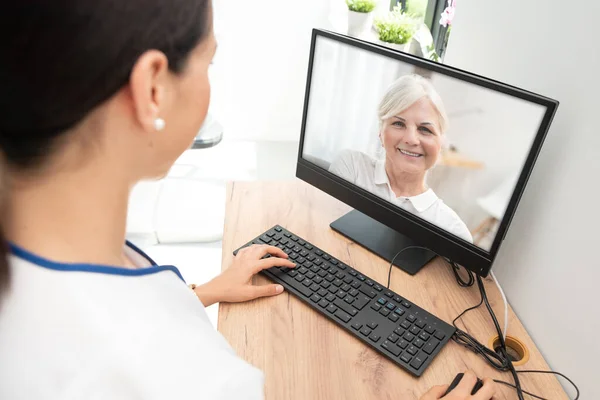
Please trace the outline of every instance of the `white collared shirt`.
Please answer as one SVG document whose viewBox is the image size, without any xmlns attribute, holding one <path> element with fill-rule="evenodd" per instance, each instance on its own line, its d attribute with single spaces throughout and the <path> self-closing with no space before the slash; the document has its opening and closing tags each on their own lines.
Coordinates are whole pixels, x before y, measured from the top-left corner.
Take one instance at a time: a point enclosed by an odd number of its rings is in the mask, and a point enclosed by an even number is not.
<svg viewBox="0 0 600 400">
<path fill-rule="evenodd" d="M 454 211 L 448 206 L 430 189 L 419 195 L 408 197 L 397 197 L 391 188 L 385 168 L 384 161 L 375 159 L 368 155 L 361 152 L 350 150 L 344 150 L 336 160 L 329 166 L 329 171 L 354 184 L 426 220 L 469 242 L 473 241 L 471 234 L 466 225 Z"/>
</svg>

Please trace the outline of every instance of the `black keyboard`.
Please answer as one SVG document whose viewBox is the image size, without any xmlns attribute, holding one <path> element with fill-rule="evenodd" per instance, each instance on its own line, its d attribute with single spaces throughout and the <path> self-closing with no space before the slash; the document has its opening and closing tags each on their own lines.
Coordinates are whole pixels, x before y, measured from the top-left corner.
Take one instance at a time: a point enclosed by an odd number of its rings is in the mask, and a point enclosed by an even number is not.
<svg viewBox="0 0 600 400">
<path fill-rule="evenodd" d="M 282 249 L 296 265 L 296 268 L 274 267 L 261 272 L 274 282 L 282 284 L 286 290 L 366 344 L 415 376 L 420 376 L 455 332 L 455 328 L 372 279 L 340 261 L 280 226 L 275 226 L 241 248 L 254 244 L 268 244 Z"/>
</svg>

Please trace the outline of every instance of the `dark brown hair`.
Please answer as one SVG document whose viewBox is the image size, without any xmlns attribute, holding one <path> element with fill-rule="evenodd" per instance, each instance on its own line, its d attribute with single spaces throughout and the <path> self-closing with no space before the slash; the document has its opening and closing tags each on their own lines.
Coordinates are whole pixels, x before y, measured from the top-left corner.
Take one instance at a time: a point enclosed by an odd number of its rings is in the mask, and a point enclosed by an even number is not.
<svg viewBox="0 0 600 400">
<path fill-rule="evenodd" d="M 179 74 L 184 68 L 188 55 L 212 28 L 210 0 L 26 0 L 8 2 L 2 5 L 0 16 L 0 155 L 5 167 L 20 170 L 37 168 L 42 164 L 61 135 L 79 122 L 91 111 L 127 84 L 133 66 L 141 54 L 150 49 L 160 50 L 167 56 L 170 70 Z M 9 278 L 9 268 L 7 258 L 7 244 L 0 224 L 0 290 L 7 286 Z"/>
</svg>

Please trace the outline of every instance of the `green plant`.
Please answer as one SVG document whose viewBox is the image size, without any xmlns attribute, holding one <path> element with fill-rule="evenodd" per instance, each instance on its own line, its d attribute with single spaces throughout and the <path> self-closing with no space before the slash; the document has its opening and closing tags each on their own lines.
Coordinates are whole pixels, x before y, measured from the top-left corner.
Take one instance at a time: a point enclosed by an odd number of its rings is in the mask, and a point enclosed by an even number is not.
<svg viewBox="0 0 600 400">
<path fill-rule="evenodd" d="M 345 0 L 349 10 L 352 11 L 362 13 L 368 13 L 374 10 L 376 6 L 376 0 Z"/>
<path fill-rule="evenodd" d="M 384 42 L 396 44 L 406 44 L 412 37 L 416 31 L 417 27 L 417 23 L 414 18 L 402 12 L 400 7 L 396 6 L 391 12 L 383 16 L 379 17 L 375 20 L 375 24 L 378 34 L 380 40 Z"/>
</svg>

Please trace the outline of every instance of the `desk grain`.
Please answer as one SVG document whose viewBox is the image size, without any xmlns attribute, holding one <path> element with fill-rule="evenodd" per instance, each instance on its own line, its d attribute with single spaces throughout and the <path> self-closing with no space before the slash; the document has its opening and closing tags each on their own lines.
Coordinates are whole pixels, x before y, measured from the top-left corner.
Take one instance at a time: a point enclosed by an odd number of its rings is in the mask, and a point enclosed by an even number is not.
<svg viewBox="0 0 600 400">
<path fill-rule="evenodd" d="M 433 385 L 450 383 L 458 372 L 471 369 L 480 377 L 489 376 L 512 383 L 511 374 L 495 371 L 476 355 L 452 341 L 448 343 L 421 377 L 415 378 L 351 336 L 291 295 L 284 293 L 278 296 L 237 304 L 220 303 L 219 307 L 218 328 L 240 357 L 265 372 L 265 399 L 281 400 L 344 399 L 417 399 Z M 350 210 L 348 206 L 301 180 L 270 182 L 237 182 L 228 184 L 223 250 L 223 270 L 231 264 L 232 251 L 276 224 L 281 225 L 381 283 L 386 284 L 389 263 L 330 229 L 329 223 Z M 463 288 L 458 286 L 449 267 L 443 260 L 436 258 L 415 276 L 411 276 L 396 268 L 392 272 L 391 289 L 449 323 L 464 309 L 479 302 L 477 287 Z M 550 375 L 520 375 L 523 388 L 549 399 L 568 399 L 556 378 Z M 496 331 L 484 306 L 465 315 L 459 326 L 485 344 Z M 509 333 L 524 342 L 530 351 L 530 360 L 518 369 L 550 369 L 519 320 L 511 309 L 509 313 Z M 492 280 L 484 279 L 491 304 L 502 325 L 503 311 L 502 299 Z M 495 400 L 517 399 L 514 389 L 500 386 Z M 268 284 L 267 278 L 256 276 L 255 284 Z"/>
</svg>

